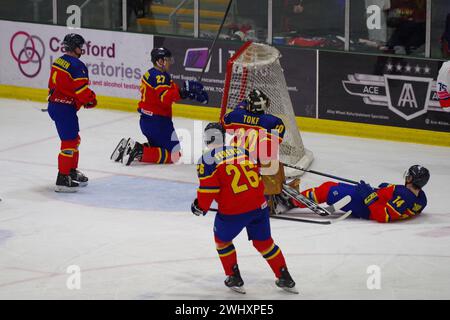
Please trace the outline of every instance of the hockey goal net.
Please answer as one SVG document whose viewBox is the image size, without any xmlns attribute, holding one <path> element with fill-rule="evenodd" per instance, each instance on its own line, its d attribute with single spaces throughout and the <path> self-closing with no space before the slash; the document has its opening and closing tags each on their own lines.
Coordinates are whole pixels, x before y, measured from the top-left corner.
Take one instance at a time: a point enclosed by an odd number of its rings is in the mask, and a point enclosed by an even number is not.
<svg viewBox="0 0 450 320">
<path fill-rule="evenodd" d="M 247 42 L 231 57 L 227 64 L 227 69 L 221 107 L 221 120 L 226 113 L 230 111 L 240 102 L 245 99 L 251 90 L 258 89 L 262 91 L 269 97 L 270 101 L 268 112 L 282 119 L 286 127 L 285 137 L 280 147 L 280 161 L 289 164 L 299 166 L 303 168 L 308 168 L 313 159 L 313 153 L 304 147 L 302 139 L 296 123 L 294 112 L 280 60 L 281 54 L 276 48 L 265 44 Z M 286 169 L 286 176 L 301 175 L 300 171 Z"/>
</svg>

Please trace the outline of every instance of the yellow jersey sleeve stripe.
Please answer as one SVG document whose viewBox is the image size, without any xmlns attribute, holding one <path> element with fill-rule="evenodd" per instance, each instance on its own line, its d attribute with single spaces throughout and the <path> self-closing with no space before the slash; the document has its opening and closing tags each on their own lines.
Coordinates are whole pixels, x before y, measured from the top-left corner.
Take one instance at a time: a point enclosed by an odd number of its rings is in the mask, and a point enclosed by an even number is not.
<svg viewBox="0 0 450 320">
<path fill-rule="evenodd" d="M 200 188 L 196 190 L 200 193 L 209 193 L 207 194 L 215 193 L 219 193 L 220 191 L 220 189 L 200 189 Z"/>
</svg>

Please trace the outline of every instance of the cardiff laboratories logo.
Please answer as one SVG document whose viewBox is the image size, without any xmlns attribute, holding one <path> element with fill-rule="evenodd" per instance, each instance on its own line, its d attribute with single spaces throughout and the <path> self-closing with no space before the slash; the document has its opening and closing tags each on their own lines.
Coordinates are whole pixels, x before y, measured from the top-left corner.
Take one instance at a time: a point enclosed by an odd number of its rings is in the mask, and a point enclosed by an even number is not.
<svg viewBox="0 0 450 320">
<path fill-rule="evenodd" d="M 408 121 L 427 113 L 428 110 L 441 111 L 436 98 L 436 82 L 430 77 L 418 76 L 422 73 L 429 76 L 431 69 L 427 66 L 423 67 L 419 66 L 403 65 L 399 63 L 396 65 L 389 63 L 386 66 L 387 73 L 391 71 L 402 72 L 402 75 L 385 74 L 381 76 L 366 74 L 352 74 L 348 75 L 348 80 L 342 81 L 344 89 L 351 95 L 362 97 L 365 104 L 376 106 L 383 106 L 387 107 L 393 112 Z"/>
<path fill-rule="evenodd" d="M 34 35 L 31 35 L 26 32 L 22 31 L 17 31 L 12 37 L 10 41 L 10 51 L 12 56 L 17 63 L 20 71 L 25 76 L 29 78 L 33 78 L 38 75 L 42 67 L 42 61 L 44 57 L 45 53 L 45 47 L 43 41 L 38 37 Z"/>
</svg>

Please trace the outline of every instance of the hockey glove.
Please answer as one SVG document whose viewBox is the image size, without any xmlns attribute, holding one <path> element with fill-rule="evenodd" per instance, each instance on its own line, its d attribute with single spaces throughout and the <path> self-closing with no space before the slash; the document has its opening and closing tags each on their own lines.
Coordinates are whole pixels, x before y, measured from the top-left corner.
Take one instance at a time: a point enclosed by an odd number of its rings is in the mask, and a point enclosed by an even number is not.
<svg viewBox="0 0 450 320">
<path fill-rule="evenodd" d="M 364 181 L 362 179 L 359 184 L 356 187 L 356 191 L 361 195 L 364 200 L 364 204 L 368 206 L 369 206 L 379 199 L 377 194 L 371 186 Z"/>
<path fill-rule="evenodd" d="M 191 210 L 193 214 L 197 216 L 206 215 L 207 212 L 203 211 L 198 205 L 198 200 L 197 197 L 191 205 Z"/>
<path fill-rule="evenodd" d="M 189 94 L 191 95 L 195 95 L 200 94 L 203 90 L 203 84 L 197 81 L 189 80 L 188 80 L 184 82 L 184 86 Z"/>
<path fill-rule="evenodd" d="M 200 93 L 196 94 L 196 101 L 197 101 L 203 104 L 207 104 L 209 100 L 208 93 L 204 90 L 203 89 Z"/>
<path fill-rule="evenodd" d="M 89 102 L 84 105 L 84 108 L 88 109 L 96 107 L 97 103 L 97 101 L 95 98 L 94 100 Z"/>
</svg>

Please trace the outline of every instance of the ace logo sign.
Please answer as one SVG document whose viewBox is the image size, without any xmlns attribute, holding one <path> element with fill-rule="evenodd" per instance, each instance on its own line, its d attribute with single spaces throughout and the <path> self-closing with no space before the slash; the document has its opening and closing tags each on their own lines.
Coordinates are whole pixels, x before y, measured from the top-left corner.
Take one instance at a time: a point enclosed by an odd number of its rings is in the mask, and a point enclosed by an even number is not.
<svg viewBox="0 0 450 320">
<path fill-rule="evenodd" d="M 432 78 L 423 78 L 392 75 L 384 75 L 386 87 L 387 100 L 389 109 L 401 117 L 406 120 L 410 120 L 426 113 L 428 104 L 428 96 L 430 98 Z"/>
<path fill-rule="evenodd" d="M 436 95 L 436 82 L 433 78 L 420 76 L 390 74 L 386 73 L 381 76 L 368 74 L 357 73 L 347 75 L 348 79 L 342 81 L 343 88 L 349 95 L 362 97 L 363 101 L 366 105 L 381 106 L 385 106 L 391 111 L 407 121 L 414 119 L 426 113 L 430 110 L 435 111 L 442 111 L 439 105 Z M 397 70 L 414 70 L 409 66 L 405 67 L 399 64 L 394 68 Z M 428 67 L 421 68 L 416 66 L 415 70 L 424 70 L 424 72 L 430 72 Z M 387 65 L 385 69 L 390 70 L 392 66 Z"/>
<path fill-rule="evenodd" d="M 412 58 L 363 54 L 328 52 L 319 52 L 319 84 L 317 108 L 318 112 L 318 118 L 323 119 L 389 126 L 445 132 L 450 132 L 450 112 L 440 107 L 437 82 L 438 72 L 441 66 L 441 61 L 418 58 Z"/>
</svg>

